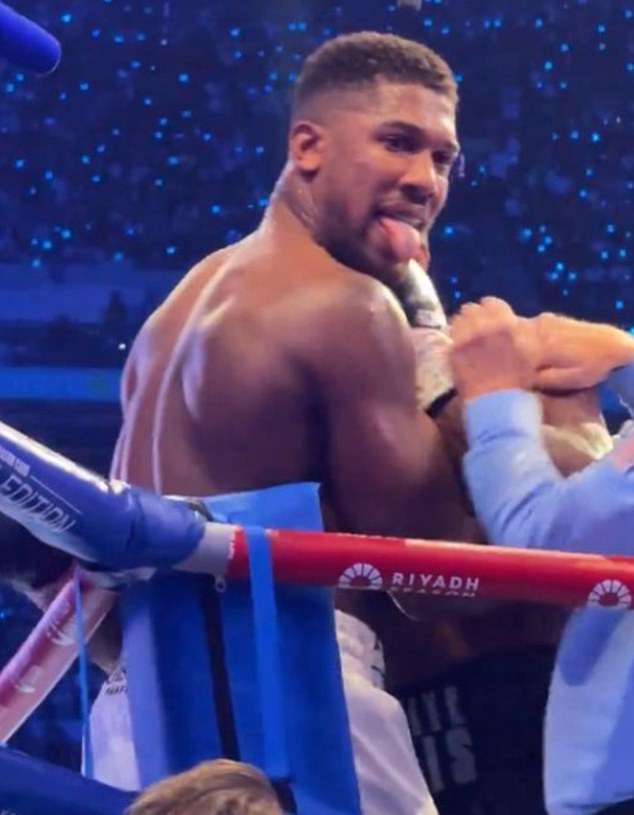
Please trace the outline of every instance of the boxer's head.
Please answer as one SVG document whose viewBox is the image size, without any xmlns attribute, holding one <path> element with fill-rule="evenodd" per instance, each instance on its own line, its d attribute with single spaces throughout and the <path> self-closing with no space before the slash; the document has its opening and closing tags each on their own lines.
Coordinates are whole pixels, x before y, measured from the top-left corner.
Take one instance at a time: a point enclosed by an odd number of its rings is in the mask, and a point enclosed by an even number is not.
<svg viewBox="0 0 634 815">
<path fill-rule="evenodd" d="M 303 217 L 307 220 L 316 240 L 341 262 L 393 284 L 397 280 L 446 201 L 450 171 L 459 154 L 456 132 L 457 89 L 450 68 L 442 58 L 421 44 L 391 35 L 366 32 L 339 37 L 324 44 L 306 60 L 296 85 L 290 136 L 290 166 L 304 186 Z"/>
</svg>

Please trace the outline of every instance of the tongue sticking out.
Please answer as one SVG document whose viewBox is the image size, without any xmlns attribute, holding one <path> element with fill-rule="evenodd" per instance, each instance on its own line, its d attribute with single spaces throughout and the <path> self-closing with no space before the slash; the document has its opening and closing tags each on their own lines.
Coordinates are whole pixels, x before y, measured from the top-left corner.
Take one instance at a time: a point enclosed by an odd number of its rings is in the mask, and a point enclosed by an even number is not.
<svg viewBox="0 0 634 815">
<path fill-rule="evenodd" d="M 407 262 L 418 254 L 420 250 L 421 240 L 419 232 L 412 226 L 402 221 L 386 216 L 380 216 L 378 220 L 387 234 L 392 252 L 396 259 L 400 262 Z"/>
</svg>

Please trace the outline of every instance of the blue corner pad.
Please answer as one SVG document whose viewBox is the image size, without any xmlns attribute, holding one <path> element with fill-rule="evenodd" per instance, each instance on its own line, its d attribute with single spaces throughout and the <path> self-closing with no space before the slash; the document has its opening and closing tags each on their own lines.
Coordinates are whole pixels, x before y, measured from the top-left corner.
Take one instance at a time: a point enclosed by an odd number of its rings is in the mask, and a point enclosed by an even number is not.
<svg viewBox="0 0 634 815">
<path fill-rule="evenodd" d="M 317 484 L 295 484 L 208 498 L 204 502 L 216 520 L 239 524 L 247 528 L 251 577 L 250 584 L 230 583 L 220 597 L 224 653 L 240 759 L 257 765 L 274 778 L 285 777 L 290 783 L 299 815 L 361 815 L 335 631 L 332 589 L 274 585 L 269 544 L 264 528 L 281 528 L 317 531 L 323 529 Z M 142 783 L 147 784 L 208 758 L 222 755 L 209 658 L 209 645 L 202 608 L 205 593 L 216 591 L 210 578 L 168 573 L 127 591 L 122 601 L 125 658 L 128 674 L 132 721 Z"/>
</svg>

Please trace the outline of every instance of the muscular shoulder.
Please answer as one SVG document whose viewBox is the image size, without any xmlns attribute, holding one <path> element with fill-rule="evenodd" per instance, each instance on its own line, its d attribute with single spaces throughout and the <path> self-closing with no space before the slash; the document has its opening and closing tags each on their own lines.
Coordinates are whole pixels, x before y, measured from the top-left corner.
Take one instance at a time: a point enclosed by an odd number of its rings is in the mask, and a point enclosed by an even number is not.
<svg viewBox="0 0 634 815">
<path fill-rule="evenodd" d="M 332 380 L 340 373 L 367 370 L 375 359 L 383 368 L 407 366 L 414 359 L 405 315 L 393 293 L 381 283 L 369 277 L 313 256 L 302 258 L 303 264 L 290 252 L 288 257 L 277 251 L 272 258 L 259 253 L 257 265 L 247 253 L 233 258 L 219 278 L 205 311 L 191 333 L 191 342 L 198 352 L 189 356 L 196 369 L 213 357 L 216 367 L 220 356 L 243 366 L 293 378 L 303 371 L 318 379 L 324 377 Z"/>
<path fill-rule="evenodd" d="M 173 326 L 182 326 L 185 319 L 209 283 L 237 249 L 239 245 L 232 245 L 212 253 L 204 258 L 190 269 L 169 293 L 165 299 L 147 319 L 139 336 L 164 333 L 165 324 L 169 323 Z"/>
<path fill-rule="evenodd" d="M 367 276 L 355 273 L 351 273 L 329 282 L 312 300 L 301 342 L 303 347 L 310 352 L 312 359 L 317 361 L 332 360 L 334 354 L 342 365 L 351 365 L 361 361 L 380 360 L 383 364 L 400 361 L 411 353 L 411 343 L 405 314 L 393 293 L 381 283 Z"/>
<path fill-rule="evenodd" d="M 313 295 L 317 289 L 321 291 L 321 297 L 314 298 L 314 306 L 328 305 L 334 317 L 341 317 L 345 316 L 359 319 L 370 314 L 390 314 L 394 317 L 403 316 L 403 312 L 392 292 L 383 284 L 371 277 L 351 270 L 347 270 L 343 272 L 324 275 L 323 279 L 315 278 L 313 285 Z"/>
<path fill-rule="evenodd" d="M 124 404 L 130 397 L 138 377 L 137 369 L 140 363 L 146 364 L 148 356 L 160 355 L 165 348 L 173 348 L 178 335 L 184 326 L 197 300 L 209 282 L 237 248 L 239 244 L 221 249 L 208 255 L 190 269 L 169 293 L 165 299 L 146 319 L 133 343 L 123 372 L 122 393 Z"/>
</svg>

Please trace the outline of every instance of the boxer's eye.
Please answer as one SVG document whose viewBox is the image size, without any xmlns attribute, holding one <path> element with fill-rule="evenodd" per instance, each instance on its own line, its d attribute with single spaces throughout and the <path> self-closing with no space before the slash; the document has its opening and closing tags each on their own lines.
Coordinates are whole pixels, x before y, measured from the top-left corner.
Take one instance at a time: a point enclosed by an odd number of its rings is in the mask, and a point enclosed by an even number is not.
<svg viewBox="0 0 634 815">
<path fill-rule="evenodd" d="M 456 161 L 457 157 L 455 153 L 443 151 L 438 151 L 433 154 L 434 163 L 439 170 L 443 175 L 448 175 L 451 171 Z"/>
<path fill-rule="evenodd" d="M 382 142 L 387 149 L 392 152 L 414 152 L 416 149 L 412 139 L 403 134 L 387 134 L 382 137 Z"/>
</svg>

